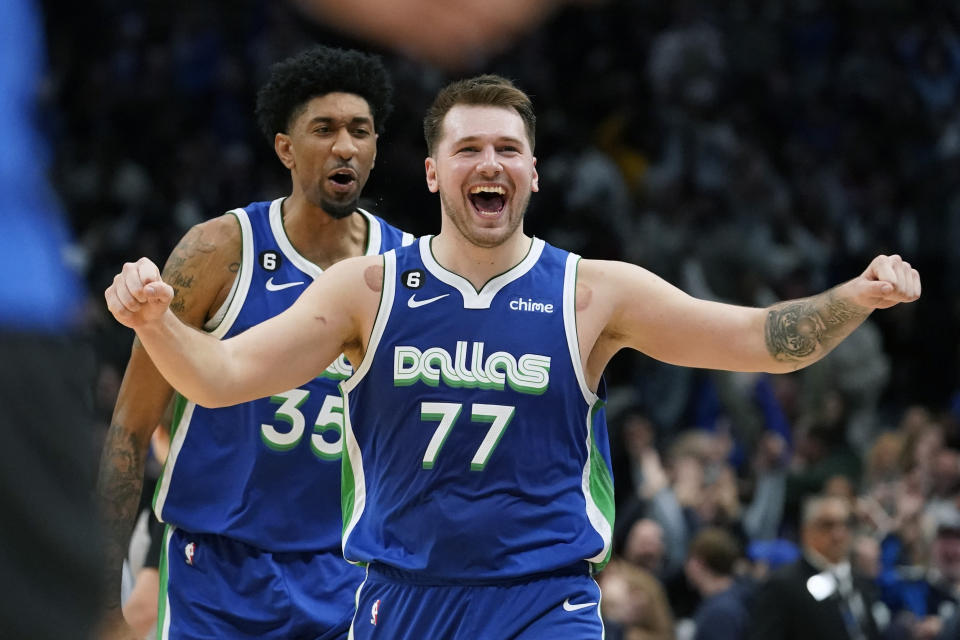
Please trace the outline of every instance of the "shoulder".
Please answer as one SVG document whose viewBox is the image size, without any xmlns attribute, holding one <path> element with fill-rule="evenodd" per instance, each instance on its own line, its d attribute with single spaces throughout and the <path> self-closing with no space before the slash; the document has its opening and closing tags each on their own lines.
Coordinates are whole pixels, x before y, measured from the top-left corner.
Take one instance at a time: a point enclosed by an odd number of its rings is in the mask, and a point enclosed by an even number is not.
<svg viewBox="0 0 960 640">
<path fill-rule="evenodd" d="M 358 209 L 361 213 L 368 221 L 370 225 L 376 225 L 381 239 L 381 254 L 392 248 L 398 248 L 407 246 L 413 244 L 417 238 L 414 235 L 399 228 L 388 222 L 383 218 L 376 214 L 364 209 Z"/>
<path fill-rule="evenodd" d="M 239 249 L 242 239 L 241 229 L 237 216 L 231 213 L 226 213 L 195 225 L 186 232 L 175 248 L 173 253 L 181 253 L 183 257 L 191 257 L 205 255 L 213 255 L 227 251 L 233 248 Z"/>
<path fill-rule="evenodd" d="M 588 297 L 597 302 L 602 301 L 612 308 L 618 307 L 621 302 L 635 300 L 639 295 L 656 293 L 657 280 L 649 271 L 633 264 L 616 261 L 580 259 L 577 268 L 577 299 Z"/>
<path fill-rule="evenodd" d="M 648 279 L 652 281 L 656 278 L 653 273 L 642 267 L 635 264 L 619 261 L 587 259 L 580 259 L 578 266 L 578 279 L 593 284 L 615 283 L 625 281 L 642 281 Z"/>
<path fill-rule="evenodd" d="M 176 295 L 170 307 L 185 321 L 196 326 L 202 323 L 213 306 L 225 297 L 223 291 L 231 286 L 240 265 L 242 240 L 240 225 L 234 215 L 225 214 L 196 225 L 189 229 L 170 253 L 163 270 L 163 279 L 173 287 Z"/>
<path fill-rule="evenodd" d="M 240 260 L 242 241 L 241 229 L 236 216 L 228 213 L 198 224 L 189 229 L 174 248 L 169 257 L 164 270 L 165 274 L 171 271 L 181 271 L 185 269 L 204 269 L 196 274 L 206 278 L 217 278 L 217 274 L 205 271 L 222 263 L 227 266 Z"/>
<path fill-rule="evenodd" d="M 379 293 L 383 286 L 385 256 L 379 255 L 353 257 L 337 262 L 325 271 L 325 276 L 332 286 L 359 294 L 368 291 Z"/>
</svg>

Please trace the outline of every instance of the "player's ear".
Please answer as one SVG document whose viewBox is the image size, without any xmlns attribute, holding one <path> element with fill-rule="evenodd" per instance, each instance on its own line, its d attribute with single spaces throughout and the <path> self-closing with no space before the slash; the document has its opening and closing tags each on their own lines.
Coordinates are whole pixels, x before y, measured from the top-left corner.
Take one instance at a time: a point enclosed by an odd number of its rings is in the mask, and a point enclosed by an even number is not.
<svg viewBox="0 0 960 640">
<path fill-rule="evenodd" d="M 533 158 L 532 175 L 531 188 L 532 192 L 539 192 L 539 178 L 538 173 L 536 167 L 536 157 Z"/>
<path fill-rule="evenodd" d="M 293 169 L 295 165 L 295 161 L 292 146 L 292 140 L 286 133 L 276 133 L 274 143 L 275 151 L 278 157 L 287 169 Z"/>
<path fill-rule="evenodd" d="M 426 180 L 429 191 L 433 193 L 437 193 L 439 189 L 435 160 L 431 157 L 427 157 L 425 160 L 425 164 Z"/>
</svg>

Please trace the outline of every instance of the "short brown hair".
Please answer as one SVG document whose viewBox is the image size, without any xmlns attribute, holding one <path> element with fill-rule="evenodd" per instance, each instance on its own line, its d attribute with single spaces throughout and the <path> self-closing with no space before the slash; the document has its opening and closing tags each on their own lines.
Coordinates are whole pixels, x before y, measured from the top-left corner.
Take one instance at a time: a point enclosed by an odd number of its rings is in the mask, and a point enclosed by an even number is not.
<svg viewBox="0 0 960 640">
<path fill-rule="evenodd" d="M 441 136 L 444 117 L 453 107 L 459 104 L 510 108 L 515 110 L 523 120 L 531 150 L 534 148 L 536 119 L 530 98 L 508 79 L 497 75 L 487 74 L 454 82 L 443 88 L 438 94 L 426 114 L 423 127 L 428 153 L 432 155 Z"/>
<path fill-rule="evenodd" d="M 740 546 L 734 537 L 724 529 L 717 527 L 706 527 L 699 532 L 693 540 L 689 549 L 689 556 L 698 558 L 712 573 L 718 576 L 729 576 L 733 574 L 736 562 L 741 557 Z"/>
</svg>

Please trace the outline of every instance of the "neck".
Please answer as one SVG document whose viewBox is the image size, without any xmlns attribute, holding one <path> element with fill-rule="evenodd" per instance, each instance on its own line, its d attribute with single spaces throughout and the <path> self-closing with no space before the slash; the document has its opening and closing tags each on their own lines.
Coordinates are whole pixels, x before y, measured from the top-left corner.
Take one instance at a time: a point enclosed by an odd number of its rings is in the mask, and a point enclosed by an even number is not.
<svg viewBox="0 0 960 640">
<path fill-rule="evenodd" d="M 478 291 L 491 279 L 507 271 L 522 261 L 530 249 L 532 239 L 519 229 L 503 243 L 494 247 L 478 247 L 458 233 L 443 231 L 432 240 L 431 248 L 435 258 L 444 268 L 466 278 Z"/>
<path fill-rule="evenodd" d="M 290 242 L 299 253 L 318 266 L 324 269 L 343 259 L 361 255 L 365 252 L 368 235 L 368 225 L 365 217 L 356 213 L 340 219 L 336 219 L 330 216 L 322 209 L 310 203 L 300 194 L 294 194 L 282 201 L 283 223 L 284 229 Z"/>
</svg>

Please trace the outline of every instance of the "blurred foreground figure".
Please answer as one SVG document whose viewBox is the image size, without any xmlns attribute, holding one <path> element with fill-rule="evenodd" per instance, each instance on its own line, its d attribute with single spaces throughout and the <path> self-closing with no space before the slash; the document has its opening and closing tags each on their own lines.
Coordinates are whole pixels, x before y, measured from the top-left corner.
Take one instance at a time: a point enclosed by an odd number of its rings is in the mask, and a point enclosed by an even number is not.
<svg viewBox="0 0 960 640">
<path fill-rule="evenodd" d="M 36 97 L 44 66 L 44 42 L 40 12 L 31 0 L 8 0 L 0 4 L 0 135 L 5 143 L 0 162 L 0 267 L 4 275 L 0 283 L 0 432 L 3 444 L 0 462 L 0 570 L 4 586 L 0 595 L 0 638 L 87 638 L 96 609 L 100 545 L 92 496 L 93 468 L 90 464 L 93 357 L 77 337 L 80 301 L 84 298 L 79 278 L 64 263 L 69 234 L 46 178 L 46 150 L 36 124 L 43 122 L 37 112 Z"/>
</svg>

